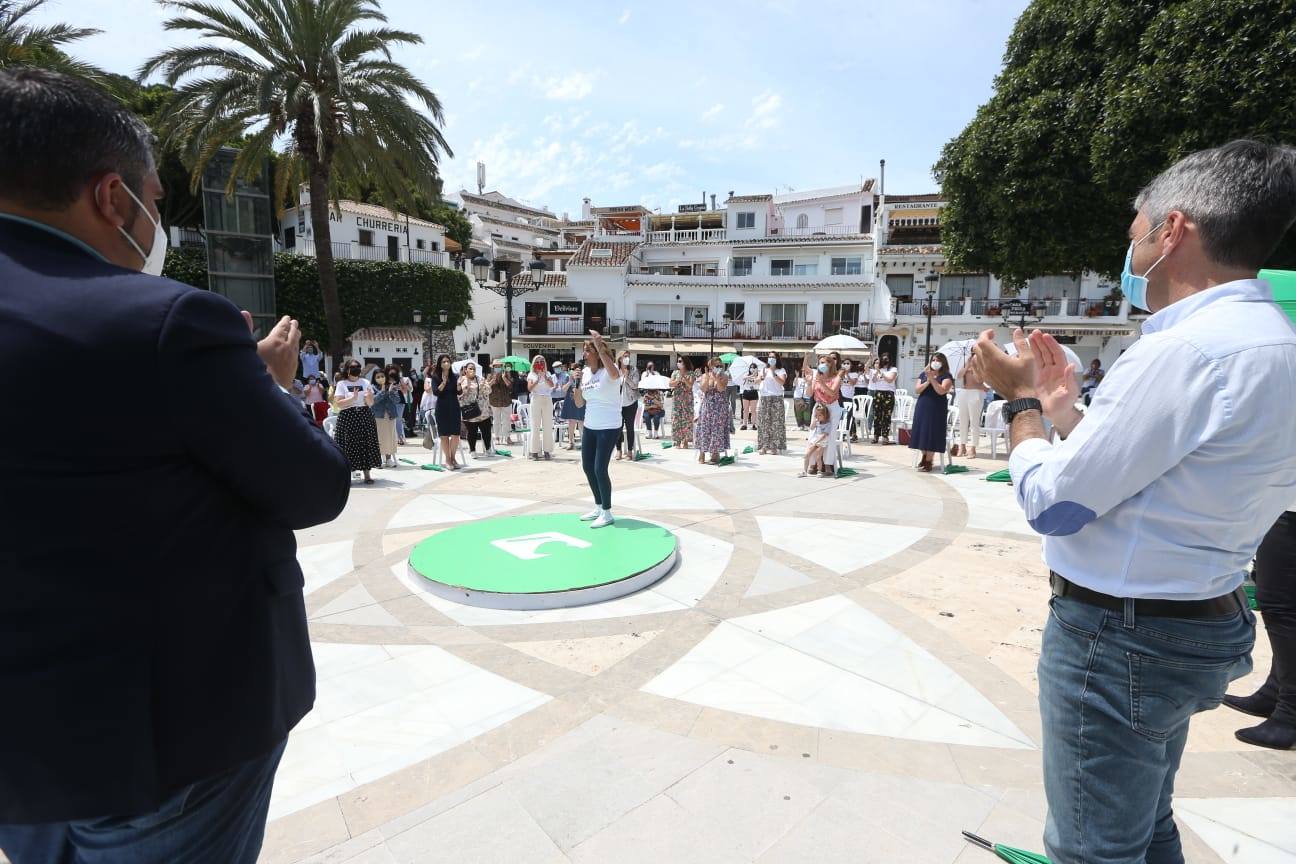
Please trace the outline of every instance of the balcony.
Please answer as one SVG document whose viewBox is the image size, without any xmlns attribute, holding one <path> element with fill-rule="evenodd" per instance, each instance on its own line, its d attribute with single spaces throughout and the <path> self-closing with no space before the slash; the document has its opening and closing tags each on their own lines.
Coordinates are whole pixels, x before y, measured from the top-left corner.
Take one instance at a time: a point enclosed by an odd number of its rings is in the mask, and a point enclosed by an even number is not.
<svg viewBox="0 0 1296 864">
<path fill-rule="evenodd" d="M 647 240 L 648 244 L 690 243 L 714 241 L 723 241 L 727 239 L 727 231 L 723 228 L 716 229 L 697 229 L 652 231 L 648 233 Z"/>
<path fill-rule="evenodd" d="M 736 321 L 728 323 L 716 323 L 715 338 L 719 340 L 788 341 L 818 341 L 822 334 L 816 322 L 773 321 L 759 322 Z M 709 327 L 677 319 L 670 321 L 631 320 L 626 322 L 628 336 L 643 338 L 693 340 L 709 340 L 713 337 Z"/>
<path fill-rule="evenodd" d="M 397 261 L 428 264 L 444 267 L 449 267 L 449 257 L 445 251 L 420 249 L 413 247 L 400 246 L 396 248 L 397 257 L 392 257 L 388 247 L 382 246 L 363 245 L 357 242 L 331 241 L 331 247 L 334 259 L 378 261 Z M 298 238 L 294 247 L 285 250 L 293 254 L 315 257 L 316 247 L 314 240 L 307 238 Z"/>
<path fill-rule="evenodd" d="M 1024 301 L 1029 303 L 1035 313 L 1049 319 L 1075 319 L 1112 318 L 1124 320 L 1123 302 L 1091 298 L 1028 298 Z M 975 299 L 965 298 L 961 299 L 937 299 L 931 303 L 931 314 L 935 317 L 1001 318 L 1014 298 L 997 298 Z M 895 298 L 895 312 L 896 316 L 925 317 L 928 313 L 928 301 L 905 298 Z"/>
<path fill-rule="evenodd" d="M 686 285 L 714 285 L 728 280 L 728 271 L 723 268 L 710 268 L 705 273 L 693 274 L 663 273 L 659 274 L 649 273 L 631 273 L 626 275 L 626 284 L 664 283 Z"/>
<path fill-rule="evenodd" d="M 600 318 L 587 320 L 566 318 L 555 318 L 544 316 L 518 318 L 516 333 L 527 336 L 557 336 L 580 337 L 587 336 L 590 329 L 602 329 L 605 322 Z M 615 324 L 609 333 L 613 333 L 616 329 Z"/>
<path fill-rule="evenodd" d="M 771 236 L 792 237 L 839 236 L 847 236 L 858 235 L 862 233 L 856 226 L 845 224 L 836 224 L 834 225 L 804 226 L 805 227 L 787 226 L 780 228 L 772 228 L 769 232 Z"/>
</svg>

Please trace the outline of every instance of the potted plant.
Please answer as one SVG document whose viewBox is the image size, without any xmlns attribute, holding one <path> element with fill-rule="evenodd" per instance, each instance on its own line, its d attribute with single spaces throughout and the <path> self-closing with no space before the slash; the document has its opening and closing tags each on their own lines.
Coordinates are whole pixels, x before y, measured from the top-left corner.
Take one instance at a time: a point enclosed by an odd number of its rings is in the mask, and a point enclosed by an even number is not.
<svg viewBox="0 0 1296 864">
<path fill-rule="evenodd" d="M 1114 286 L 1104 297 L 1102 303 L 1103 314 L 1111 316 L 1118 315 L 1124 295 L 1119 286 Z"/>
</svg>

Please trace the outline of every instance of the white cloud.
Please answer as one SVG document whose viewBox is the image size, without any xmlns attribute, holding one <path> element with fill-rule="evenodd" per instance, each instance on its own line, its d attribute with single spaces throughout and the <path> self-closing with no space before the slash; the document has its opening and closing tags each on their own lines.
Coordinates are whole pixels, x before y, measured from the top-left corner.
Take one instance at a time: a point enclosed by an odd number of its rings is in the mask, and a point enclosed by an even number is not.
<svg viewBox="0 0 1296 864">
<path fill-rule="evenodd" d="M 745 124 L 747 128 L 764 130 L 773 128 L 778 125 L 779 121 L 778 113 L 782 104 L 781 95 L 776 92 L 768 90 L 752 99 L 752 111 Z"/>
<path fill-rule="evenodd" d="M 709 122 L 715 119 L 724 111 L 725 107 L 723 103 L 717 103 L 703 113 L 701 117 L 702 122 Z"/>
<path fill-rule="evenodd" d="M 478 46 L 466 51 L 461 55 L 463 60 L 472 61 L 479 59 L 484 55 L 484 46 Z"/>
<path fill-rule="evenodd" d="M 550 77 L 543 82 L 543 88 L 546 98 L 564 101 L 577 101 L 585 98 L 592 92 L 595 78 L 594 74 L 583 72 L 575 72 L 562 77 Z"/>
<path fill-rule="evenodd" d="M 618 20 L 618 24 L 623 25 L 627 24 L 630 20 L 632 15 L 631 10 L 628 8 L 623 11 Z"/>
</svg>

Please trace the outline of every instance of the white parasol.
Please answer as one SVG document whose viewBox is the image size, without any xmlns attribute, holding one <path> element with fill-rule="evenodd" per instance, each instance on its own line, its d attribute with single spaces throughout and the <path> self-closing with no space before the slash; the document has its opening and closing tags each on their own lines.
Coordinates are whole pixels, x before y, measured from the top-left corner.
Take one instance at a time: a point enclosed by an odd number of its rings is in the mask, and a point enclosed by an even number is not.
<svg viewBox="0 0 1296 864">
<path fill-rule="evenodd" d="M 640 377 L 639 386 L 639 390 L 669 390 L 671 386 L 670 379 L 660 374 L 655 373 L 646 373 Z"/>
<path fill-rule="evenodd" d="M 823 353 L 832 351 L 865 352 L 869 351 L 869 346 L 861 340 L 847 334 L 839 334 L 822 339 L 814 348 L 815 353 Z"/>
<path fill-rule="evenodd" d="M 966 339 L 948 342 L 939 348 L 938 352 L 944 354 L 949 362 L 949 371 L 956 379 L 971 357 L 971 349 L 975 346 L 977 339 Z M 1078 375 L 1082 373 L 1083 367 L 1079 358 L 1071 348 L 1065 345 L 1060 345 L 1068 363 L 1074 364 Z M 1010 341 L 1004 347 L 1005 352 L 1011 356 L 1016 356 L 1017 352 L 1016 345 Z"/>
<path fill-rule="evenodd" d="M 731 363 L 728 370 L 730 380 L 736 384 L 740 384 L 746 376 L 751 365 L 755 363 L 758 372 L 767 365 L 765 360 L 752 356 L 740 356 Z"/>
<path fill-rule="evenodd" d="M 452 371 L 456 374 L 461 374 L 463 368 L 466 364 L 471 363 L 477 366 L 477 370 L 480 374 L 481 369 L 475 358 L 467 358 L 453 362 L 451 365 Z"/>
</svg>

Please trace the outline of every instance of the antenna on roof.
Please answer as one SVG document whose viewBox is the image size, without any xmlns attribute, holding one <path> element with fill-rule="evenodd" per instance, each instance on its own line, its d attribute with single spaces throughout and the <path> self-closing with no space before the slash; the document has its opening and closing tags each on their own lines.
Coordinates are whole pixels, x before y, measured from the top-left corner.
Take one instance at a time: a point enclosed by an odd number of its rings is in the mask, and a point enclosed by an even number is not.
<svg viewBox="0 0 1296 864">
<path fill-rule="evenodd" d="M 481 195 L 483 193 L 486 180 L 485 166 L 484 162 L 478 161 L 476 164 L 477 176 L 478 194 Z"/>
</svg>

